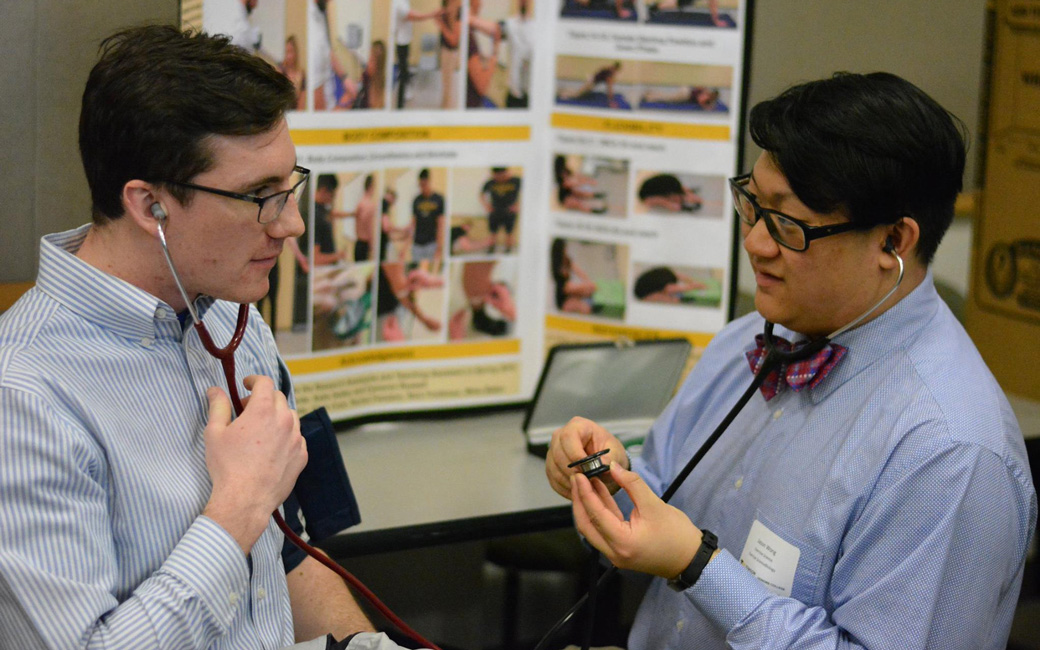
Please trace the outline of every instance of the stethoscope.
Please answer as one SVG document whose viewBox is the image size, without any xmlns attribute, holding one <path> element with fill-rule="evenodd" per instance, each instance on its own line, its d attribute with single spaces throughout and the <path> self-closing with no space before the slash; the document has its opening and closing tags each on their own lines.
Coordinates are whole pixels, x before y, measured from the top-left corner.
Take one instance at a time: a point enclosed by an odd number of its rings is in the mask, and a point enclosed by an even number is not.
<svg viewBox="0 0 1040 650">
<path fill-rule="evenodd" d="M 898 281 L 883 297 L 857 318 L 829 335 L 789 350 L 781 350 L 773 333 L 774 323 L 765 321 L 763 336 L 767 353 L 751 383 L 734 406 L 662 494 L 662 501 L 668 502 L 695 467 L 727 429 L 771 372 L 783 365 L 809 358 L 830 344 L 831 340 L 858 325 L 880 307 L 897 291 L 903 280 L 905 268 L 903 261 L 889 240 L 883 249 L 895 257 L 899 265 Z M 151 208 L 152 215 L 157 221 L 157 229 L 162 250 L 175 284 L 188 310 L 203 347 L 215 358 L 220 361 L 236 416 L 243 410 L 235 373 L 234 354 L 243 339 L 248 324 L 249 304 L 239 305 L 235 330 L 228 344 L 221 348 L 216 345 L 181 282 L 169 251 L 164 228 L 167 215 L 159 203 L 154 203 Z M 271 514 L 281 530 L 295 545 L 338 575 L 353 587 L 401 632 L 425 648 L 439 650 L 438 646 L 425 639 L 400 619 L 351 573 L 299 537 L 285 522 L 280 513 L 276 510 Z M 543 650 L 555 634 L 588 602 L 591 609 L 583 650 L 588 650 L 594 621 L 594 605 L 598 590 L 618 569 L 612 565 L 592 583 L 588 591 L 545 635 L 534 650 Z M 605 452 L 598 452 L 573 464 L 584 471 L 597 475 L 607 470 L 599 458 Z M 591 558 L 598 568 L 598 551 Z"/>
<path fill-rule="evenodd" d="M 151 205 L 151 214 L 156 219 L 159 238 L 164 256 L 179 293 L 184 301 L 201 342 L 206 351 L 220 362 L 236 417 L 244 410 L 237 386 L 234 355 L 242 341 L 248 324 L 249 304 L 239 304 L 235 330 L 228 344 L 219 348 L 213 340 L 179 278 L 167 245 L 164 225 L 168 216 L 158 201 Z M 409 626 L 395 614 L 370 590 L 356 577 L 333 560 L 302 539 L 287 525 L 279 511 L 275 510 L 272 515 L 276 523 L 286 537 L 302 550 L 338 575 L 359 593 L 403 634 L 424 648 L 439 650 L 438 646 L 427 640 Z"/>
<path fill-rule="evenodd" d="M 887 301 L 898 289 L 904 278 L 904 263 L 889 238 L 882 249 L 895 257 L 899 265 L 897 281 L 884 296 L 854 320 L 834 331 L 830 335 L 809 341 L 790 350 L 781 349 L 773 332 L 775 324 L 766 320 L 764 325 L 763 336 L 766 355 L 748 387 L 712 433 L 671 482 L 661 496 L 663 502 L 668 502 L 693 470 L 740 413 L 771 372 L 785 365 L 809 358 L 825 348 L 834 338 L 859 325 Z M 589 561 L 592 568 L 589 589 L 561 619 L 550 629 L 533 650 L 544 650 L 548 643 L 565 624 L 588 603 L 590 609 L 582 649 L 588 650 L 595 619 L 595 601 L 597 592 L 617 571 L 617 567 L 612 565 L 596 578 L 599 568 L 599 552 L 592 548 Z M 591 478 L 610 469 L 603 464 L 599 457 L 606 453 L 605 449 L 573 463 L 569 467 L 576 467 Z"/>
</svg>

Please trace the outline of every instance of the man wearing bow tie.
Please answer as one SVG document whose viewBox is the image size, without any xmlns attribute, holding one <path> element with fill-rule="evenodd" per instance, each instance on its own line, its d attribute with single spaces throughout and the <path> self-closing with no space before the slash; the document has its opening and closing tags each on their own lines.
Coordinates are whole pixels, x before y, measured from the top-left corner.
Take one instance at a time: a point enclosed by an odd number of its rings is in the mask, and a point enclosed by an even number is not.
<svg viewBox="0 0 1040 650">
<path fill-rule="evenodd" d="M 681 389 L 648 434 L 642 455 L 630 463 L 619 440 L 591 421 L 576 418 L 553 435 L 546 473 L 555 490 L 572 501 L 577 528 L 612 564 L 654 575 L 630 634 L 629 649 L 1005 648 L 1038 508 L 1020 430 L 1002 392 L 967 335 L 935 291 L 929 264 L 952 218 L 954 201 L 961 187 L 965 153 L 960 123 L 918 88 L 891 74 L 867 75 L 842 74 L 795 87 L 752 108 L 750 135 L 764 151 L 749 174 L 731 180 L 735 206 L 756 282 L 755 312 L 733 322 L 715 337 Z M 755 340 L 768 320 L 793 348 L 833 333 L 862 318 L 814 356 L 775 370 L 667 504 L 659 496 L 730 410 L 763 362 Z M 612 465 L 608 480 L 588 480 L 568 464 L 604 448 Z M 904 279 L 886 300 L 899 275 L 900 258 L 906 263 Z"/>
</svg>

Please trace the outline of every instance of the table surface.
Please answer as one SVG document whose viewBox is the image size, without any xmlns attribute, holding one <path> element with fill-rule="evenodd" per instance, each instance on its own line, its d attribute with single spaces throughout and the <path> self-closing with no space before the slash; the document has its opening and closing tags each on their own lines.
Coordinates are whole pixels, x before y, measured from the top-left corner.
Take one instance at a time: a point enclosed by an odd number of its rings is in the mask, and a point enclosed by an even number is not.
<svg viewBox="0 0 1040 650">
<path fill-rule="evenodd" d="M 355 556 L 572 526 L 570 503 L 551 490 L 544 475 L 544 460 L 528 452 L 522 430 L 523 410 L 518 409 L 455 417 L 370 423 L 339 432 L 338 442 L 362 515 L 362 523 L 319 544 L 333 556 Z M 1040 437 L 1040 403 L 1010 396 L 1026 439 Z"/>
<path fill-rule="evenodd" d="M 521 409 L 457 417 L 372 423 L 339 432 L 338 442 L 361 513 L 362 523 L 321 543 L 321 547 L 333 555 L 358 555 L 571 526 L 570 503 L 551 489 L 546 481 L 543 459 L 528 452 L 521 429 L 524 413 Z"/>
</svg>

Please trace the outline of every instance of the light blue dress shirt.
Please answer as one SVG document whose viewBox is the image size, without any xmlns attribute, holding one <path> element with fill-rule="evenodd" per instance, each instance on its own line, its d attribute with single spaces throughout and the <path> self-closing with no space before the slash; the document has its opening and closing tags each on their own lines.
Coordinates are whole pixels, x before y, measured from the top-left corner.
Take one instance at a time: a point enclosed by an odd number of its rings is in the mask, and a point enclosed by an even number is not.
<svg viewBox="0 0 1040 650">
<path fill-rule="evenodd" d="M 145 292 L 100 271 L 74 257 L 90 226 L 43 238 L 37 285 L 0 318 L 0 634 L 11 647 L 92 648 L 279 648 L 293 643 L 293 624 L 281 554 L 283 536 L 272 521 L 246 558 L 232 536 L 201 513 L 211 492 L 203 440 L 208 408 L 205 392 L 210 385 L 226 386 L 219 363 L 205 352 L 193 327 L 182 327 L 170 306 Z M 237 357 L 237 377 L 262 373 L 280 382 L 280 361 L 269 330 L 254 309 Z M 238 305 L 199 299 L 207 326 L 218 346 L 231 339 Z"/>
<path fill-rule="evenodd" d="M 724 551 L 708 565 L 697 584 L 683 593 L 673 592 L 661 578 L 652 581 L 630 635 L 629 650 L 734 648 L 738 650 L 853 648 L 913 650 L 1004 649 L 1021 585 L 1026 550 L 1036 522 L 1037 504 L 1020 430 L 1005 397 L 961 326 L 936 294 L 930 273 L 923 283 L 890 310 L 835 340 L 848 348 L 848 355 L 817 388 L 796 393 L 788 389 L 767 403 L 758 392 L 671 500 L 698 526 L 715 532 Z M 755 313 L 732 323 L 716 337 L 649 435 L 642 457 L 632 465 L 660 495 L 753 379 L 745 355 L 762 329 L 763 319 Z M 799 552 L 789 597 L 769 589 L 738 561 L 756 521 Z M 620 493 L 622 509 L 630 513 L 632 503 Z M 778 334 L 795 341 L 799 337 L 777 328 Z"/>
</svg>

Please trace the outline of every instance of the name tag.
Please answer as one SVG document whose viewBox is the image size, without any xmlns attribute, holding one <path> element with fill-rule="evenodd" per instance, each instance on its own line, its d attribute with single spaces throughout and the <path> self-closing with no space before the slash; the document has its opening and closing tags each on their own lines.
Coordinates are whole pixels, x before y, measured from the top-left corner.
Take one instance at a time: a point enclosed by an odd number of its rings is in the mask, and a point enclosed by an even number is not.
<svg viewBox="0 0 1040 650">
<path fill-rule="evenodd" d="M 801 552 L 799 548 L 789 543 L 771 531 L 757 519 L 752 526 L 740 557 L 741 564 L 751 572 L 770 591 L 778 596 L 790 597 Z"/>
</svg>

